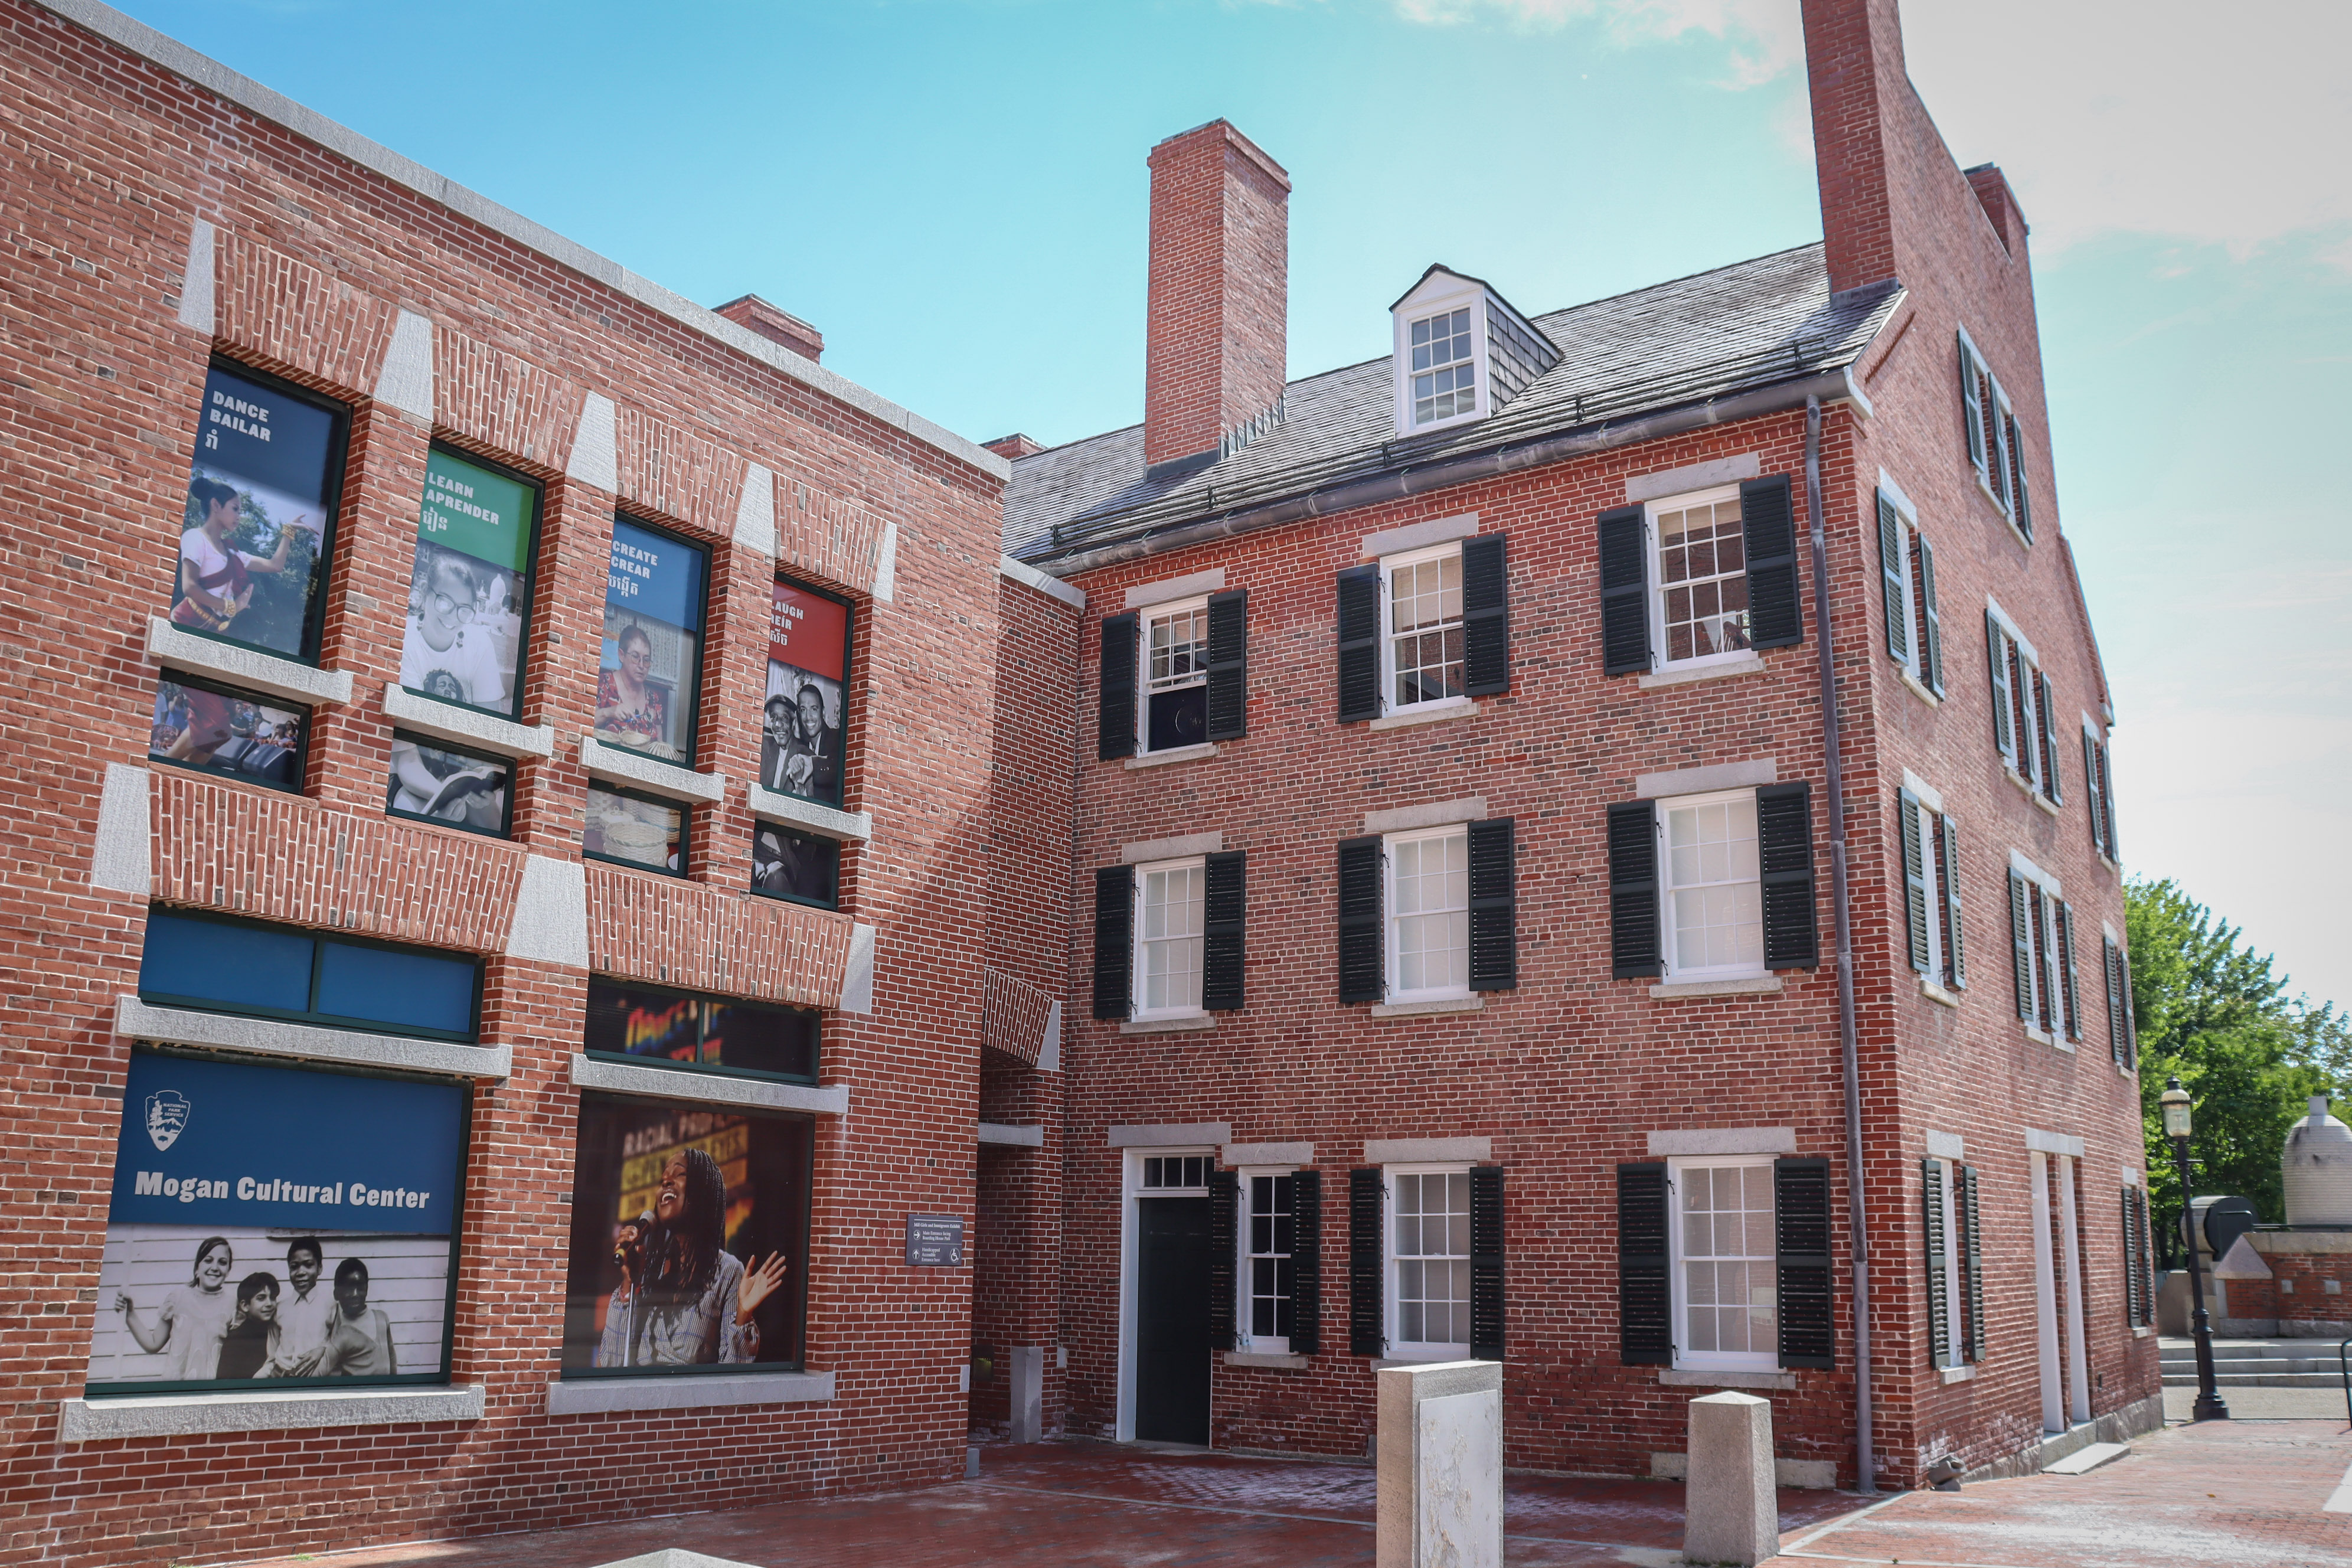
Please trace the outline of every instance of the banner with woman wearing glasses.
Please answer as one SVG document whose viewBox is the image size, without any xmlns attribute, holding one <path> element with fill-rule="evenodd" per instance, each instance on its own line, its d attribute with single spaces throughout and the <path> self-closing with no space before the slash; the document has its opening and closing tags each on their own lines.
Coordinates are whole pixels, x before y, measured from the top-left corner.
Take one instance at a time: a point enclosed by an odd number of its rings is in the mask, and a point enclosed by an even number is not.
<svg viewBox="0 0 2352 1568">
<path fill-rule="evenodd" d="M 402 685 L 414 692 L 511 719 L 519 713 L 521 695 L 519 669 L 530 594 L 539 491 L 527 482 L 436 447 L 429 453 L 403 652 Z"/>
</svg>

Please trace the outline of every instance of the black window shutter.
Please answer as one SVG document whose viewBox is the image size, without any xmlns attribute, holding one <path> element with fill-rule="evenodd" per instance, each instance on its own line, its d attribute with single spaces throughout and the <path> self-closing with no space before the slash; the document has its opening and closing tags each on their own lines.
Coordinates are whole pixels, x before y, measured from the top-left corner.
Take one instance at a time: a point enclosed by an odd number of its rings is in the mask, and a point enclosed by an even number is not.
<svg viewBox="0 0 2352 1568">
<path fill-rule="evenodd" d="M 1247 641 L 1247 590 L 1235 590 L 1211 595 L 1207 605 L 1208 626 L 1206 656 L 1206 738 L 1212 742 L 1241 738 L 1246 734 Z"/>
<path fill-rule="evenodd" d="M 1292 1177 L 1293 1230 L 1292 1251 L 1293 1315 L 1289 1346 L 1293 1354 L 1310 1355 L 1319 1352 L 1321 1290 L 1320 1281 L 1321 1203 L 1320 1172 L 1312 1168 L 1297 1171 Z"/>
<path fill-rule="evenodd" d="M 1800 781 L 1759 786 L 1756 792 L 1765 954 L 1767 969 L 1812 968 L 1819 962 L 1808 783 Z"/>
<path fill-rule="evenodd" d="M 1748 586 L 1750 646 L 1759 649 L 1801 644 L 1804 638 L 1790 479 L 1784 475 L 1741 482 L 1740 490 Z"/>
<path fill-rule="evenodd" d="M 1986 614 L 1988 659 L 1996 742 L 2000 756 L 2014 763 L 2018 757 L 2012 729 L 2012 699 L 2011 690 L 2008 639 L 1990 608 Z"/>
<path fill-rule="evenodd" d="M 1343 723 L 1377 718 L 1381 710 L 1380 682 L 1380 625 L 1381 570 L 1375 563 L 1341 572 L 1337 576 L 1338 678 L 1338 721 Z"/>
<path fill-rule="evenodd" d="M 1906 897 L 1905 903 L 1910 967 L 1924 974 L 1929 973 L 1931 954 L 1927 876 L 1921 803 L 1910 789 L 1903 789 L 1899 796 L 1900 836 Z"/>
<path fill-rule="evenodd" d="M 1958 341 L 1958 353 L 1966 448 L 1971 464 L 1980 474 L 1986 468 L 1986 444 L 1980 407 L 1977 369 L 1964 338 Z"/>
<path fill-rule="evenodd" d="M 1234 1348 L 1235 1340 L 1238 1177 L 1235 1172 L 1220 1170 L 1208 1173 L 1208 1193 L 1210 1205 L 1209 1322 L 1211 1347 L 1220 1351 Z"/>
<path fill-rule="evenodd" d="M 1096 873 L 1095 945 L 1093 962 L 1093 1016 L 1098 1020 L 1127 1019 L 1132 1015 L 1132 932 L 1134 882 L 1131 866 L 1099 868 Z"/>
<path fill-rule="evenodd" d="M 2101 932 L 2098 941 L 2098 958 L 2105 959 L 2107 974 L 2107 1055 L 2114 1058 L 2117 1068 L 2124 1065 L 2124 951 Z"/>
<path fill-rule="evenodd" d="M 1894 503 L 1882 489 L 1876 497 L 1879 543 L 1884 596 L 1884 616 L 1888 651 L 1895 659 L 1908 666 L 1910 662 L 1910 617 L 1908 612 L 1908 574 L 1906 568 L 1903 546 L 1904 523 Z"/>
<path fill-rule="evenodd" d="M 1136 755 L 1139 615 L 1131 613 L 1105 618 L 1101 626 L 1100 687 L 1098 697 L 1098 761 L 1124 758 Z"/>
<path fill-rule="evenodd" d="M 2071 903 L 2059 903 L 2059 927 L 2063 1007 L 2063 1031 L 2065 1037 L 2074 1040 L 2082 1039 L 2081 1004 L 2074 940 L 2074 914 Z"/>
<path fill-rule="evenodd" d="M 2119 969 L 2122 979 L 2122 1003 L 2125 1034 L 2126 1066 L 2127 1070 L 2137 1067 L 2136 1014 L 2127 950 L 2119 951 Z"/>
<path fill-rule="evenodd" d="M 1918 557 L 1918 576 L 1922 604 L 1924 648 L 1920 661 L 1922 676 L 1929 689 L 1940 699 L 1946 692 L 1941 647 L 1940 619 L 1937 595 L 1933 549 L 1924 535 L 1915 535 L 1913 542 Z"/>
<path fill-rule="evenodd" d="M 1471 536 L 1461 542 L 1461 568 L 1465 694 L 1472 696 L 1495 695 L 1508 691 L 1510 680 L 1507 537 L 1498 533 Z"/>
<path fill-rule="evenodd" d="M 2125 1257 L 2124 1266 L 2127 1324 L 2137 1325 L 2142 1321 L 2143 1300 L 2139 1261 L 2141 1251 L 2136 1188 L 2126 1186 L 2121 1190 L 2122 1229 Z"/>
<path fill-rule="evenodd" d="M 2036 1017 L 2035 955 L 2028 883 L 2011 868 L 2008 876 L 2015 981 L 2015 1002 L 2018 1017 L 2031 1024 Z"/>
<path fill-rule="evenodd" d="M 1469 986 L 1475 993 L 1514 989 L 1517 984 L 1515 912 L 1515 819 L 1505 818 L 1470 822 L 1467 827 L 1469 868 L 1468 908 L 1470 958 Z"/>
<path fill-rule="evenodd" d="M 1635 506 L 1603 511 L 1598 518 L 1598 530 L 1603 668 L 1606 676 L 1647 672 L 1652 664 L 1648 607 L 1647 529 L 1643 507 Z"/>
<path fill-rule="evenodd" d="M 2152 1267 L 2152 1237 L 2147 1195 L 2144 1188 L 2134 1187 L 2132 1194 L 2137 1212 L 2138 1246 L 2134 1264 L 2140 1279 L 2140 1296 L 2142 1312 L 2138 1321 L 2141 1326 L 2154 1326 L 2156 1288 Z"/>
<path fill-rule="evenodd" d="M 1945 1228 L 1943 1197 L 1947 1170 L 1942 1161 L 1931 1158 L 1922 1161 L 1924 1202 L 1923 1223 L 1927 1283 L 1927 1323 L 1932 1365 L 1939 1369 L 1950 1366 L 1949 1300 L 1948 1289 L 1948 1243 Z"/>
<path fill-rule="evenodd" d="M 1621 1363 L 1626 1365 L 1672 1365 L 1674 1349 L 1669 1279 L 1667 1166 L 1663 1163 L 1628 1163 L 1616 1166 L 1617 1184 Z"/>
<path fill-rule="evenodd" d="M 1608 809 L 1608 837 L 1613 978 L 1619 979 L 1663 974 L 1662 919 L 1657 870 L 1657 837 L 1654 802 L 1644 800 L 1612 805 Z"/>
<path fill-rule="evenodd" d="M 1376 836 L 1342 840 L 1338 847 L 1339 876 L 1338 936 L 1339 999 L 1343 1003 L 1381 1002 L 1385 996 L 1385 959 L 1382 922 L 1383 841 Z"/>
<path fill-rule="evenodd" d="M 1976 1168 L 1962 1164 L 1957 1168 L 1959 1180 L 1959 1226 L 1964 1245 L 1964 1278 L 1968 1322 L 1964 1346 L 1970 1363 L 1984 1360 L 1987 1340 L 1986 1335 L 1981 1241 Z"/>
<path fill-rule="evenodd" d="M 1828 1369 L 1835 1366 L 1831 1228 L 1831 1184 L 1828 1161 L 1819 1158 L 1783 1158 L 1775 1160 L 1777 1264 L 1780 1314 L 1780 1360 L 1782 1367 Z"/>
<path fill-rule="evenodd" d="M 2054 804 L 2063 804 L 2060 746 L 2055 711 L 2054 694 L 2047 677 L 2037 671 L 2034 676 L 2037 686 L 2037 702 L 2042 731 L 2042 775 L 2040 781 L 2043 794 Z"/>
<path fill-rule="evenodd" d="M 1352 1355 L 1376 1357 L 1385 1354 L 1383 1214 L 1383 1173 L 1378 1167 L 1351 1169 L 1349 1187 L 1349 1241 L 1350 1352 Z"/>
<path fill-rule="evenodd" d="M 2109 743 L 2102 742 L 2099 748 L 2099 766 L 2097 784 L 2101 796 L 2105 830 L 2105 848 L 2108 859 L 2119 866 L 2120 858 L 2117 819 L 2112 786 L 2112 754 Z"/>
<path fill-rule="evenodd" d="M 1244 983 L 1246 885 L 1245 851 L 1207 854 L 1204 858 L 1202 1007 L 1208 1011 L 1236 1011 L 1244 1005 Z"/>
<path fill-rule="evenodd" d="M 2095 849 L 2104 852 L 2105 837 L 2097 742 L 2093 732 L 2086 727 L 2082 735 L 2083 758 L 2084 766 L 2086 816 L 2092 842 Z"/>
<path fill-rule="evenodd" d="M 2006 445 L 2010 461 L 2011 493 L 2017 527 L 2029 543 L 2032 542 L 2032 528 L 2020 433 L 2014 416 L 2004 414 Z"/>
<path fill-rule="evenodd" d="M 1937 818 L 1943 845 L 1946 914 L 1945 925 L 1947 973 L 1950 984 L 1954 990 L 1964 989 L 1967 984 L 1961 909 L 1961 901 L 1957 819 L 1948 813 Z"/>
<path fill-rule="evenodd" d="M 1505 1347 L 1504 1170 L 1499 1166 L 1478 1166 L 1470 1170 L 1470 1310 L 1469 1356 L 1478 1360 L 1502 1360 Z"/>
</svg>

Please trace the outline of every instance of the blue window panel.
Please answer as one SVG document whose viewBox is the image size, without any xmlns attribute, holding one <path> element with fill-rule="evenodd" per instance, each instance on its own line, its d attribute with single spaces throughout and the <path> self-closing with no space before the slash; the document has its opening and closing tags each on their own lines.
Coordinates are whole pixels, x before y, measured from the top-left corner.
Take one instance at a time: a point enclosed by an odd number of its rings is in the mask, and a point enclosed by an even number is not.
<svg viewBox="0 0 2352 1568">
<path fill-rule="evenodd" d="M 139 986 L 142 995 L 197 1001 L 242 1011 L 299 1013 L 309 1010 L 313 940 L 300 933 L 193 920 L 156 910 L 149 916 Z"/>
<path fill-rule="evenodd" d="M 477 967 L 472 962 L 436 955 L 352 945 L 329 941 L 322 942 L 316 1011 L 325 1016 L 449 1035 L 473 1034 Z"/>
</svg>

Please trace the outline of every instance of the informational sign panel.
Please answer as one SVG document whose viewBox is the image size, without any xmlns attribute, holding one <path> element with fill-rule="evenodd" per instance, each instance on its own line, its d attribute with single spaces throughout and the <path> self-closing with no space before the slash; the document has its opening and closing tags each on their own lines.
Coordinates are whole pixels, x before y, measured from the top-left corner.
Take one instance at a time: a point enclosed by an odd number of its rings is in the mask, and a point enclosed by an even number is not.
<svg viewBox="0 0 2352 1568">
<path fill-rule="evenodd" d="M 906 1263 L 911 1267 L 958 1267 L 963 1264 L 963 1219 L 955 1215 L 908 1215 L 906 1224 Z"/>
</svg>

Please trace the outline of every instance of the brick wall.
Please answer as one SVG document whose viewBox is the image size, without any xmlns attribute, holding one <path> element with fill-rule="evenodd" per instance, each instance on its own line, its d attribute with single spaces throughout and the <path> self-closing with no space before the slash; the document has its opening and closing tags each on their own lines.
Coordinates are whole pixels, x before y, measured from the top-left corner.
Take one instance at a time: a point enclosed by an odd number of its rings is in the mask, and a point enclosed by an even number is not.
<svg viewBox="0 0 2352 1568">
<path fill-rule="evenodd" d="M 28 1223 L 0 1251 L 11 1401 L 0 1421 L 0 1562 L 121 1564 L 232 1558 L 622 1518 L 917 1482 L 959 1473 L 971 1277 L 902 1266 L 899 1226 L 909 1211 L 973 1215 L 982 972 L 991 960 L 990 833 L 993 669 L 971 653 L 999 640 L 998 480 L 863 398 L 791 374 L 19 0 L 5 0 L 6 331 L 0 334 L 0 487 L 26 526 L 6 542 L 14 821 L 0 890 L 9 907 L 6 1097 L 47 1131 L 4 1157 Z M 148 617 L 165 610 L 203 379 L 215 350 L 350 404 L 354 417 L 320 662 L 355 676 L 353 700 L 316 710 L 310 775 L 299 797 L 157 769 L 154 899 L 486 952 L 484 1039 L 513 1046 L 512 1077 L 476 1087 L 451 1375 L 488 1394 L 480 1422 L 59 1445 L 58 1404 L 81 1393 L 129 1042 L 112 1035 L 113 999 L 135 989 L 147 899 L 91 887 L 100 782 L 109 763 L 143 763 L 157 669 L 143 655 Z M 695 809 L 693 872 L 683 883 L 602 866 L 591 872 L 593 962 L 619 972 L 782 1000 L 837 993 L 850 920 L 878 927 L 874 1013 L 824 1019 L 824 1081 L 849 1090 L 852 1115 L 817 1123 L 806 1363 L 838 1377 L 831 1404 L 557 1419 L 545 1414 L 558 1338 L 577 1098 L 567 1066 L 583 1036 L 585 973 L 502 954 L 523 855 L 578 860 L 586 780 L 577 757 L 594 681 L 612 513 L 616 504 L 710 549 L 698 764 L 732 781 L 721 803 Z M 557 730 L 556 756 L 519 767 L 511 844 L 383 816 L 389 722 L 426 447 L 436 438 L 521 469 L 547 485 L 521 720 Z M 847 805 L 874 815 L 874 839 L 845 854 L 842 916 L 751 900 L 743 780 L 757 769 L 771 577 L 780 569 L 846 595 L 856 610 Z M 429 421 L 373 399 L 403 310 L 431 322 L 434 415 Z M 615 491 L 564 475 L 591 393 L 614 403 Z M 216 232 L 212 331 L 178 321 L 196 220 Z M 772 476 L 780 560 L 737 540 L 737 514 L 755 466 Z M 895 595 L 870 593 L 895 528 Z"/>
<path fill-rule="evenodd" d="M 1223 434 L 1270 407 L 1286 382 L 1287 174 L 1222 119 L 1163 142 L 1153 149 L 1145 415 L 1145 461 L 1157 463 L 1215 449 Z"/>
</svg>

